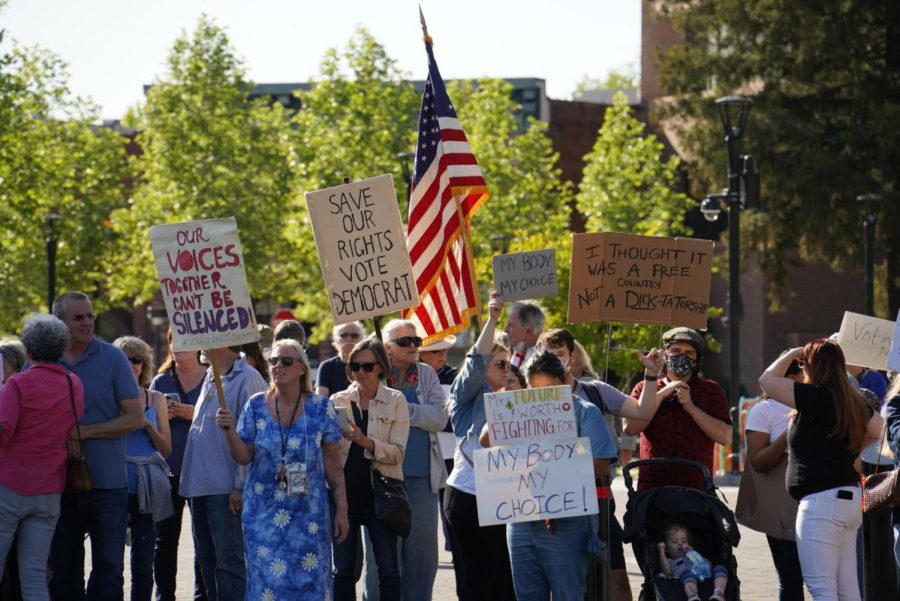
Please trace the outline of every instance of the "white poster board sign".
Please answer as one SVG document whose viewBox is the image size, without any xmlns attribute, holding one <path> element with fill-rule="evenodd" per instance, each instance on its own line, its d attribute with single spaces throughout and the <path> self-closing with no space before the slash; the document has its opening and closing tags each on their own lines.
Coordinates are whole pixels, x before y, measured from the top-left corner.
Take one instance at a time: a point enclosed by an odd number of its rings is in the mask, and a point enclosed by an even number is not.
<svg viewBox="0 0 900 601">
<path fill-rule="evenodd" d="M 837 342 L 843 351 L 847 364 L 855 365 L 878 370 L 885 370 L 889 354 L 892 347 L 892 340 L 896 326 L 895 322 L 846 311 L 844 315 L 839 333 Z"/>
<path fill-rule="evenodd" d="M 323 275 L 335 324 L 342 324 L 417 306 L 419 298 L 406 245 L 406 240 L 391 176 L 384 175 L 305 194 Z"/>
<path fill-rule="evenodd" d="M 556 296 L 558 292 L 558 287 L 556 261 L 556 248 L 499 255 L 495 255 L 492 260 L 494 283 L 494 289 L 500 293 L 504 301 L 511 301 L 552 296 Z"/>
<path fill-rule="evenodd" d="M 484 397 L 485 411 L 490 445 L 518 444 L 526 440 L 569 440 L 577 437 L 577 432 L 571 386 L 553 386 L 555 387 L 531 388 L 506 392 L 486 393 Z"/>
<path fill-rule="evenodd" d="M 157 272 L 173 335 L 172 350 L 179 351 L 219 348 L 239 345 L 258 340 L 257 324 L 247 284 L 242 251 L 235 219 L 230 218 L 155 225 L 151 227 L 150 234 Z"/>
<path fill-rule="evenodd" d="M 474 454 L 476 492 L 479 522 L 481 526 L 597 514 L 598 510 L 589 438 L 572 438 L 566 441 L 535 441 L 512 446 L 501 446 L 476 450 Z"/>
<path fill-rule="evenodd" d="M 894 371 L 900 371 L 900 311 L 898 314 L 892 339 L 892 343 L 887 362 L 887 368 Z"/>
</svg>

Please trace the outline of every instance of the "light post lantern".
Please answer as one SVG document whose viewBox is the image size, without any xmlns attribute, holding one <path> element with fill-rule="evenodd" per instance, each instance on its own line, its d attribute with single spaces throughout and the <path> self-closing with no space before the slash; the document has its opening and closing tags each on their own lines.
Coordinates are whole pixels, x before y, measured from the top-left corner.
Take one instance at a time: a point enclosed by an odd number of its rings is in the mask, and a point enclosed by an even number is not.
<svg viewBox="0 0 900 601">
<path fill-rule="evenodd" d="M 740 324 L 741 316 L 740 285 L 740 213 L 743 208 L 758 208 L 759 196 L 759 178 L 755 160 L 752 156 L 740 154 L 740 144 L 747 122 L 752 102 L 748 97 L 728 96 L 716 100 L 725 134 L 728 159 L 727 179 L 728 187 L 720 192 L 708 195 L 701 203 L 700 210 L 706 220 L 716 221 L 724 207 L 728 212 L 729 268 L 729 287 L 726 310 L 729 329 L 730 380 L 729 397 L 735 420 L 739 424 L 738 410 L 740 395 Z M 740 471 L 741 448 L 739 426 L 733 429 L 731 470 L 734 474 Z"/>
</svg>

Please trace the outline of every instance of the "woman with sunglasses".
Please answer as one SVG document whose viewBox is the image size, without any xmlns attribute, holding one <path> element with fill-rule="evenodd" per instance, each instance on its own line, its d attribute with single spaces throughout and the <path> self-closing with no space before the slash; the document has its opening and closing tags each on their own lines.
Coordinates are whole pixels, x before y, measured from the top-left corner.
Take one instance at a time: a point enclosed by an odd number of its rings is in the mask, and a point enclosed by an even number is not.
<svg viewBox="0 0 900 601">
<path fill-rule="evenodd" d="M 431 599 L 433 586 L 437 571 L 438 555 L 437 535 L 438 523 L 438 491 L 444 485 L 447 475 L 437 435 L 445 427 L 448 417 L 444 407 L 446 396 L 435 371 L 425 363 L 418 362 L 418 349 L 423 343 L 412 323 L 404 320 L 392 320 L 383 327 L 385 343 L 391 366 L 387 381 L 388 387 L 399 390 L 407 400 L 410 425 L 402 469 L 412 514 L 411 535 L 399 541 L 401 560 L 402 594 L 404 601 L 424 601 Z"/>
<path fill-rule="evenodd" d="M 401 597 L 400 573 L 397 558 L 397 539 L 375 515 L 371 470 L 376 469 L 385 476 L 403 480 L 402 464 L 409 431 L 409 415 L 407 401 L 401 392 L 386 387 L 384 383 L 390 368 L 386 352 L 380 340 L 369 338 L 358 343 L 348 357 L 347 375 L 351 383 L 348 389 L 331 396 L 336 410 L 348 416 L 344 435 L 348 441 L 342 445 L 350 528 L 348 537 L 342 542 L 334 544 L 334 559 L 335 601 L 355 600 L 356 568 L 358 561 L 360 526 L 365 526 L 373 551 L 378 573 L 379 600 L 384 601 L 398 601 Z"/>
<path fill-rule="evenodd" d="M 365 337 L 365 331 L 361 322 L 356 321 L 334 326 L 332 333 L 332 344 L 339 354 L 321 363 L 318 370 L 316 380 L 316 393 L 325 396 L 329 396 L 346 389 L 349 385 L 347 366 L 350 354 L 358 343 Z"/>
<path fill-rule="evenodd" d="M 243 597 L 249 599 L 332 599 L 332 535 L 339 543 L 347 537 L 348 523 L 344 478 L 339 444 L 343 439 L 335 418 L 334 406 L 330 400 L 312 392 L 310 370 L 303 347 L 293 339 L 275 341 L 269 359 L 271 382 L 267 391 L 250 397 L 242 411 L 236 429 L 232 412 L 226 408 L 217 409 L 216 422 L 224 431 L 230 454 L 237 463 L 249 466 L 243 496 L 242 523 L 246 566 L 246 590 Z M 336 507 L 333 531 L 328 500 L 329 489 Z"/>
<path fill-rule="evenodd" d="M 112 345 L 120 349 L 127 357 L 139 387 L 144 410 L 144 428 L 130 433 L 125 436 L 128 476 L 128 523 L 131 533 L 131 601 L 150 601 L 153 587 L 153 566 L 157 524 L 173 514 L 169 468 L 164 459 L 170 454 L 172 447 L 166 399 L 162 393 L 149 390 L 153 372 L 150 346 L 137 337 L 125 336 L 115 340 Z M 142 502 L 143 497 L 151 499 L 149 506 Z"/>
<path fill-rule="evenodd" d="M 883 419 L 867 405 L 863 396 L 848 379 L 843 351 L 834 341 L 824 339 L 810 341 L 805 347 L 787 350 L 759 377 L 759 384 L 767 395 L 796 410 L 792 417 L 787 436 L 789 455 L 786 480 L 788 491 L 799 503 L 795 532 L 803 579 L 815 601 L 837 599 L 851 601 L 860 599 L 857 571 L 856 544 L 857 530 L 862 522 L 859 474 L 854 467 L 855 460 L 869 439 L 879 440 Z M 802 364 L 804 382 L 796 382 L 782 375 L 794 359 Z"/>
<path fill-rule="evenodd" d="M 486 422 L 484 407 L 484 394 L 506 387 L 510 370 L 509 351 L 504 345 L 494 343 L 496 328 L 504 304 L 495 290 L 489 303 L 489 317 L 474 346 L 468 353 L 458 376 L 451 386 L 449 406 L 451 423 L 457 440 L 453 470 L 448 479 L 444 499 L 444 510 L 447 516 L 450 535 L 453 539 L 454 559 L 463 565 L 456 567 L 457 578 L 462 581 L 457 587 L 461 601 L 515 601 L 506 536 L 505 526 L 479 526 L 477 512 L 473 455 L 475 449 L 479 447 L 478 438 Z"/>
</svg>

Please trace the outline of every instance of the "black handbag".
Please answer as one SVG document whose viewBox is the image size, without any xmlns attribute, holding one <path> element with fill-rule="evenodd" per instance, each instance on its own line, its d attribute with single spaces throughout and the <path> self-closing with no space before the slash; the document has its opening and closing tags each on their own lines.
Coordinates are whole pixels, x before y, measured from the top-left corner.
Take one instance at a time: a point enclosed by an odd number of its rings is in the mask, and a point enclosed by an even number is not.
<svg viewBox="0 0 900 601">
<path fill-rule="evenodd" d="M 77 457 L 67 457 L 66 482 L 66 487 L 65 492 L 70 493 L 76 493 L 87 492 L 92 489 L 92 481 L 87 463 L 82 450 Z M 72 381 L 70 376 L 66 375 L 68 382 L 70 400 L 75 420 L 75 426 L 80 448 L 82 442 L 74 398 L 73 386 Z"/>
<path fill-rule="evenodd" d="M 384 522 L 390 532 L 400 537 L 405 538 L 409 536 L 411 528 L 411 512 L 408 498 L 403 481 L 382 475 L 378 470 L 372 468 L 372 479 L 374 498 L 374 511 L 376 517 Z"/>
</svg>

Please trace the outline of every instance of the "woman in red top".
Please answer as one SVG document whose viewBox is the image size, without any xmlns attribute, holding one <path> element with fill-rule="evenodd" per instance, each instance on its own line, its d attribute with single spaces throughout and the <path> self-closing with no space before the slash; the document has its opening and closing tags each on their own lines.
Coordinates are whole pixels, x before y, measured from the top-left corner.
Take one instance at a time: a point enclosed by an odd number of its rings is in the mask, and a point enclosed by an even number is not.
<svg viewBox="0 0 900 601">
<path fill-rule="evenodd" d="M 84 410 L 83 386 L 78 378 L 57 364 L 68 342 L 69 334 L 66 325 L 56 317 L 49 315 L 35 315 L 28 319 L 21 336 L 31 368 L 8 378 L 0 395 L 0 578 L 13 537 L 18 533 L 17 547 L 22 594 L 25 599 L 48 599 L 46 566 L 51 542 L 60 510 L 60 493 L 65 489 L 67 446 L 67 439 L 72 437 L 76 416 L 80 417 Z M 73 454 L 77 451 L 77 441 L 68 443 Z"/>
</svg>

